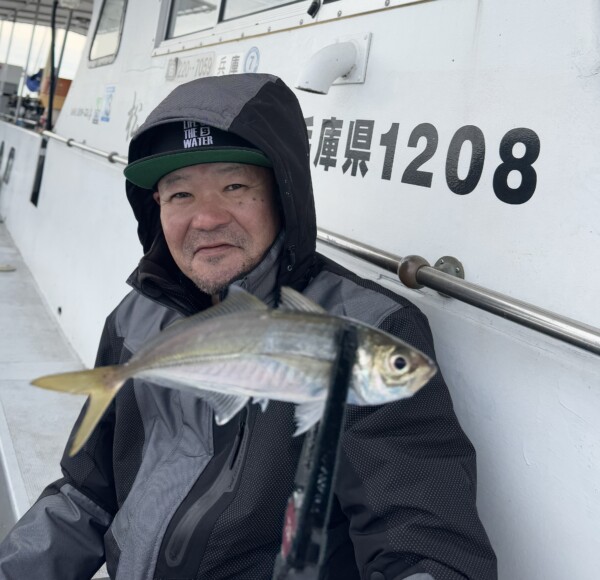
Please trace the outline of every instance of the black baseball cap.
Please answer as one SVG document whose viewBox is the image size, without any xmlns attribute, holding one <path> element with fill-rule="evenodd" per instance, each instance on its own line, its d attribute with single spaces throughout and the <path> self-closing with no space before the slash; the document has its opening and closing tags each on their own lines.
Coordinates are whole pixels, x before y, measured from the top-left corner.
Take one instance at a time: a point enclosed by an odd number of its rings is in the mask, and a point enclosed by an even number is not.
<svg viewBox="0 0 600 580">
<path fill-rule="evenodd" d="M 272 167 L 271 163 L 264 153 L 239 136 L 195 121 L 178 121 L 154 127 L 144 137 L 149 145 L 148 155 L 127 165 L 124 171 L 125 177 L 136 186 L 146 189 L 153 189 L 161 178 L 175 170 L 192 165 L 219 162 L 230 162 Z"/>
</svg>

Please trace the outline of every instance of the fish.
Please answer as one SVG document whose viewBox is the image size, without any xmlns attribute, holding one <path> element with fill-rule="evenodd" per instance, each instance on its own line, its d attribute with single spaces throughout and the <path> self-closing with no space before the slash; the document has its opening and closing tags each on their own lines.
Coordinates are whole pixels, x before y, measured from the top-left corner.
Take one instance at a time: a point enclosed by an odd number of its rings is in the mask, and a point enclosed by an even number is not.
<svg viewBox="0 0 600 580">
<path fill-rule="evenodd" d="M 296 436 L 304 433 L 320 420 L 322 415 L 338 351 L 340 331 L 353 326 L 357 339 L 356 357 L 352 369 L 347 400 L 350 405 L 380 405 L 412 396 L 436 374 L 437 366 L 431 358 L 394 336 L 362 322 L 329 314 L 320 306 L 291 288 L 282 287 L 279 308 L 270 308 L 258 298 L 236 286 L 231 286 L 225 300 L 203 312 L 178 320 L 149 341 L 125 364 L 39 377 L 31 382 L 37 387 L 89 396 L 84 416 L 73 438 L 69 453 L 72 457 L 83 447 L 113 399 L 128 379 L 137 378 L 153 385 L 190 391 L 203 398 L 212 409 L 217 425 L 224 425 L 252 400 L 265 411 L 270 399 L 295 403 Z"/>
</svg>

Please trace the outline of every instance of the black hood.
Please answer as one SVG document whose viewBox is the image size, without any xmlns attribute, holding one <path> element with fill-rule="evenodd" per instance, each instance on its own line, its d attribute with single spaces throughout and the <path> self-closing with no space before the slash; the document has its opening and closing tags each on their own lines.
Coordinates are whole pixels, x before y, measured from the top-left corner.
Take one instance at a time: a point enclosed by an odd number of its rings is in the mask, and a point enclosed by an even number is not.
<svg viewBox="0 0 600 580">
<path fill-rule="evenodd" d="M 316 220 L 310 172 L 308 135 L 301 108 L 294 93 L 277 77 L 264 74 L 241 74 L 198 79 L 177 87 L 154 109 L 132 139 L 129 149 L 129 163 L 149 155 L 148 131 L 160 125 L 176 121 L 194 120 L 238 135 L 265 153 L 272 163 L 284 217 L 285 237 L 277 280 L 277 287 L 285 285 L 301 289 L 308 283 L 315 260 L 316 234 Z M 175 265 L 166 246 L 159 218 L 159 207 L 152 198 L 152 192 L 138 187 L 127 181 L 127 195 L 138 223 L 138 233 L 145 255 L 130 280 L 131 284 L 154 297 L 166 293 L 185 294 L 190 291 L 190 283 Z"/>
</svg>

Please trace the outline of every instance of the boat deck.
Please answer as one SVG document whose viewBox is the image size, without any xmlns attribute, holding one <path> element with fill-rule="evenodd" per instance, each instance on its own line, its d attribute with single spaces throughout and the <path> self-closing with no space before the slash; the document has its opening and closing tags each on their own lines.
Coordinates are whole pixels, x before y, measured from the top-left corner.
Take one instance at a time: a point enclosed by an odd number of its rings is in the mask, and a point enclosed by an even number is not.
<svg viewBox="0 0 600 580">
<path fill-rule="evenodd" d="M 48 310 L 32 276 L 23 261 L 4 224 L 0 224 L 0 319 L 2 327 L 0 338 L 0 537 L 4 537 L 17 519 L 21 517 L 48 484 L 61 476 L 59 462 L 73 424 L 85 399 L 79 396 L 70 396 L 40 389 L 30 385 L 31 380 L 42 375 L 79 369 L 84 367 Z M 56 275 L 61 276 L 60 263 L 56 263 Z"/>
</svg>

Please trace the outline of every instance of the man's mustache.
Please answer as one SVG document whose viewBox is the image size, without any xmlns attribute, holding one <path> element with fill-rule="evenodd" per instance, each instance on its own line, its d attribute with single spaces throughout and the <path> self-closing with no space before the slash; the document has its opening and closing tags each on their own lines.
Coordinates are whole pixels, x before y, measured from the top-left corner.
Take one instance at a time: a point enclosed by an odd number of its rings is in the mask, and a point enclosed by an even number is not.
<svg viewBox="0 0 600 580">
<path fill-rule="evenodd" d="M 228 227 L 210 231 L 201 231 L 195 230 L 187 234 L 184 240 L 183 247 L 184 252 L 188 252 L 195 253 L 199 248 L 221 245 L 229 245 L 237 247 L 244 247 L 247 241 L 247 236 L 240 232 L 233 231 Z"/>
</svg>

